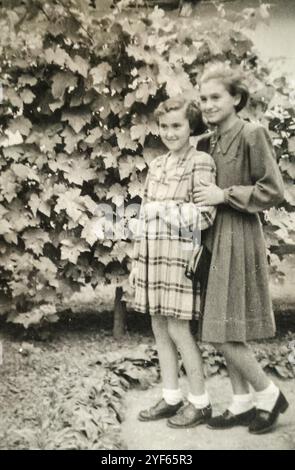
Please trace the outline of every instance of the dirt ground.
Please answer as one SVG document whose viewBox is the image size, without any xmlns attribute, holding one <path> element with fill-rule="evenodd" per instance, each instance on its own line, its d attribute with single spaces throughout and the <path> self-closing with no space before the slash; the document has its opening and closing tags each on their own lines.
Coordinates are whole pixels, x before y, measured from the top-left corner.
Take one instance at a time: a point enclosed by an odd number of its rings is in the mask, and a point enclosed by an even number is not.
<svg viewBox="0 0 295 470">
<path fill-rule="evenodd" d="M 147 326 L 143 325 L 140 331 L 132 331 L 120 341 L 114 340 L 110 329 L 103 329 L 99 321 L 88 324 L 83 320 L 75 324 L 69 321 L 65 324 L 56 324 L 48 331 L 41 331 L 35 336 L 1 326 L 0 339 L 3 360 L 0 364 L 0 449 L 102 449 L 106 450 L 119 449 L 156 449 L 160 450 L 217 449 L 295 449 L 295 394 L 294 379 L 281 380 L 274 376 L 290 403 L 290 407 L 280 419 L 275 432 L 261 436 L 252 436 L 242 427 L 224 431 L 211 431 L 203 425 L 189 430 L 176 430 L 166 427 L 165 420 L 151 423 L 143 423 L 136 420 L 139 410 L 151 406 L 161 397 L 161 386 L 157 382 L 158 372 L 153 339 L 147 332 Z M 207 382 L 215 414 L 225 409 L 230 400 L 230 388 L 228 378 L 222 375 L 214 375 Z M 275 353 L 285 341 L 279 338 L 272 348 Z M 186 393 L 186 379 L 184 375 L 181 379 L 182 387 Z"/>
<path fill-rule="evenodd" d="M 127 411 L 125 420 L 122 425 L 122 436 L 127 446 L 131 450 L 222 450 L 295 450 L 295 393 L 294 380 L 281 380 L 273 378 L 288 398 L 290 405 L 285 414 L 280 416 L 276 430 L 268 434 L 258 436 L 252 435 L 248 432 L 246 427 L 237 427 L 227 430 L 210 430 L 204 424 L 194 428 L 177 430 L 167 427 L 165 420 L 154 422 L 141 422 L 136 419 L 139 411 L 156 403 L 161 396 L 161 388 L 159 384 L 146 391 L 139 391 L 133 390 L 127 393 L 125 404 Z M 208 391 L 212 400 L 213 408 L 215 415 L 224 410 L 229 403 L 231 392 L 228 378 L 217 375 L 207 379 Z M 182 384 L 184 391 L 186 388 L 186 382 L 183 378 Z"/>
</svg>

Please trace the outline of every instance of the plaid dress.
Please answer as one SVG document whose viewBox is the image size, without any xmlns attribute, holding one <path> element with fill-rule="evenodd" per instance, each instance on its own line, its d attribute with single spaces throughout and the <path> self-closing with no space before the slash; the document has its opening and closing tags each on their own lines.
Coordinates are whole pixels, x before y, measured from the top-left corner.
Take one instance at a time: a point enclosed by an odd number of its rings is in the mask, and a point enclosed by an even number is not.
<svg viewBox="0 0 295 470">
<path fill-rule="evenodd" d="M 207 154 L 190 147 L 187 153 L 181 157 L 175 166 L 167 174 L 165 170 L 169 153 L 158 157 L 151 163 L 146 180 L 134 248 L 134 257 L 137 261 L 138 273 L 136 280 L 135 301 L 134 307 L 136 311 L 153 315 L 163 315 L 185 320 L 190 320 L 198 315 L 200 300 L 198 294 L 195 311 L 193 307 L 192 281 L 185 276 L 185 269 L 189 260 L 200 241 L 200 231 L 206 229 L 212 225 L 215 216 L 216 210 L 213 206 L 197 209 L 193 202 L 194 189 L 201 184 L 200 179 L 211 183 L 215 183 L 216 171 L 213 159 Z"/>
</svg>

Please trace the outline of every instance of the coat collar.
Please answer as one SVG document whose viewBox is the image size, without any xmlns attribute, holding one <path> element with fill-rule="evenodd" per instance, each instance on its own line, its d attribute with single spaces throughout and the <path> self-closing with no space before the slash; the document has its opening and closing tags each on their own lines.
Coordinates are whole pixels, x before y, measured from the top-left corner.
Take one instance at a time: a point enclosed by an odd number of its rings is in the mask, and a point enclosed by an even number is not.
<svg viewBox="0 0 295 470">
<path fill-rule="evenodd" d="M 245 125 L 244 121 L 240 119 L 238 119 L 231 128 L 226 131 L 223 133 L 218 133 L 218 130 L 215 134 L 215 138 L 219 143 L 219 147 L 220 147 L 223 154 L 227 153 L 230 147 L 237 137 L 241 132 Z"/>
</svg>

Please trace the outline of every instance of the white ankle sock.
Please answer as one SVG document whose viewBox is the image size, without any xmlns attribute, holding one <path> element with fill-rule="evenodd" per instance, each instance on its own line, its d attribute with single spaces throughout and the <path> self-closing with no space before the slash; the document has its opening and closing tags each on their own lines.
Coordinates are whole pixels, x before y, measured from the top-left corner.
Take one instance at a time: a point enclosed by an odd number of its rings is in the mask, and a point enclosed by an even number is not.
<svg viewBox="0 0 295 470">
<path fill-rule="evenodd" d="M 228 410 L 232 413 L 236 415 L 242 413 L 243 413 L 249 410 L 254 407 L 252 395 L 253 394 L 249 393 L 247 394 L 237 394 L 233 395 L 233 397 L 232 402 L 228 408 Z"/>
<path fill-rule="evenodd" d="M 179 403 L 183 398 L 183 395 L 181 389 L 162 389 L 162 395 L 165 401 L 170 405 L 175 405 Z"/>
<path fill-rule="evenodd" d="M 265 389 L 259 392 L 256 392 L 256 406 L 259 410 L 260 409 L 268 411 L 271 411 L 274 406 L 277 399 L 280 393 L 280 391 L 278 387 L 272 382 L 271 382 L 269 386 Z"/>
<path fill-rule="evenodd" d="M 193 395 L 193 394 L 189 392 L 187 399 L 191 403 L 198 409 L 204 408 L 210 404 L 209 396 L 207 392 L 206 392 L 202 395 Z"/>
</svg>

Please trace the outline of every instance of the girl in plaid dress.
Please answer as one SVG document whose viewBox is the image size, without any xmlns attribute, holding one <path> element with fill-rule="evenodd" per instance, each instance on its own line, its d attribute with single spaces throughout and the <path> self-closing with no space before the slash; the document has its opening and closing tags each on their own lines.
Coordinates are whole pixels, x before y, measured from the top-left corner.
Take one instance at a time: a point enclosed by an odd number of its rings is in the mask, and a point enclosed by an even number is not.
<svg viewBox="0 0 295 470">
<path fill-rule="evenodd" d="M 214 158 L 217 169 L 217 187 L 214 183 L 196 189 L 194 202 L 199 205 L 218 207 L 214 226 L 207 231 L 205 243 L 212 254 L 207 286 L 204 312 L 201 333 L 202 340 L 214 343 L 225 357 L 234 395 L 233 400 L 228 409 L 222 414 L 209 420 L 208 426 L 213 429 L 223 429 L 238 425 L 249 425 L 249 432 L 256 434 L 267 432 L 274 426 L 279 415 L 287 409 L 288 404 L 284 396 L 273 382 L 269 380 L 246 344 L 248 340 L 267 338 L 275 334 L 274 319 L 269 292 L 268 272 L 265 246 L 261 224 L 258 213 L 275 205 L 283 200 L 283 182 L 276 161 L 270 138 L 263 126 L 242 121 L 236 114 L 247 104 L 248 90 L 239 73 L 221 63 L 207 65 L 201 80 L 201 107 L 205 121 L 214 128 L 213 134 L 200 140 L 198 148 L 206 149 Z M 253 387 L 256 397 L 255 408 L 249 386 Z"/>
<path fill-rule="evenodd" d="M 198 230 L 208 229 L 214 221 L 215 207 L 203 207 L 197 211 L 192 201 L 195 190 L 201 185 L 201 181 L 209 183 L 215 183 L 215 165 L 212 158 L 206 153 L 198 151 L 190 145 L 191 129 L 195 128 L 197 123 L 201 123 L 200 112 L 196 105 L 181 99 L 168 99 L 158 107 L 156 114 L 159 124 L 160 136 L 169 152 L 152 160 L 146 180 L 143 196 L 138 234 L 135 244 L 133 265 L 130 276 L 130 283 L 135 286 L 135 310 L 151 315 L 152 327 L 157 347 L 163 384 L 163 398 L 154 406 L 139 413 L 139 420 L 144 421 L 170 418 L 167 422 L 170 427 L 190 427 L 207 421 L 211 416 L 211 406 L 205 388 L 201 355 L 190 329 L 190 320 L 197 315 L 199 301 L 194 311 L 192 283 L 185 275 L 185 269 L 191 257 L 198 250 L 195 246 Z M 178 382 L 178 351 L 180 352 L 187 374 L 189 386 L 188 404 L 183 405 L 183 398 Z"/>
</svg>

